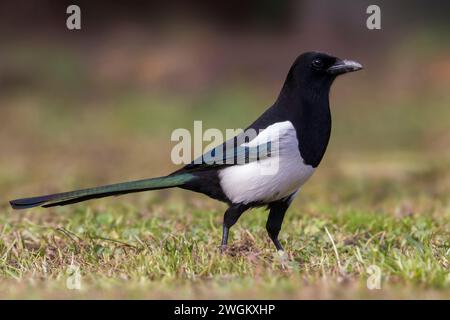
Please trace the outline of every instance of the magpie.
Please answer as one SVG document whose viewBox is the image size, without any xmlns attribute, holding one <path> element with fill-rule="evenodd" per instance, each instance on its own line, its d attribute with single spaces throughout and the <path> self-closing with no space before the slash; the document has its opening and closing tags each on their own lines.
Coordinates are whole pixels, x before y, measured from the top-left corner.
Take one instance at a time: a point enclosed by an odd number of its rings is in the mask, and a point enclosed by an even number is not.
<svg viewBox="0 0 450 320">
<path fill-rule="evenodd" d="M 269 211 L 266 229 L 277 250 L 284 250 L 278 237 L 286 211 L 301 187 L 308 180 L 320 163 L 326 150 L 331 135 L 331 116 L 329 104 L 329 94 L 331 86 L 337 76 L 362 69 L 362 65 L 352 60 L 344 60 L 321 52 L 306 52 L 297 57 L 290 69 L 278 97 L 274 104 L 240 134 L 232 139 L 234 143 L 228 141 L 181 168 L 166 176 L 109 185 L 73 191 L 10 201 L 11 206 L 15 209 L 24 209 L 38 206 L 47 207 L 68 205 L 91 199 L 123 194 L 176 187 L 204 194 L 212 198 L 227 203 L 228 207 L 224 214 L 221 247 L 226 248 L 230 229 L 245 211 L 251 208 L 265 206 Z M 250 131 L 258 133 L 251 135 L 246 136 Z"/>
</svg>

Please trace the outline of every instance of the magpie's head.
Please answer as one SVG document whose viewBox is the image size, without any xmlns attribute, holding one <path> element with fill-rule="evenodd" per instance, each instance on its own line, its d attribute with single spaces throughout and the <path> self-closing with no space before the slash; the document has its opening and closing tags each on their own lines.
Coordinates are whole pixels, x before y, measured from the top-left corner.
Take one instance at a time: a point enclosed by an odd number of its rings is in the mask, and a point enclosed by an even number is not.
<svg viewBox="0 0 450 320">
<path fill-rule="evenodd" d="M 357 71 L 362 69 L 362 65 L 359 63 L 351 60 L 341 59 L 324 53 L 316 52 L 307 52 L 300 55 L 293 64 L 289 73 L 287 81 L 292 81 L 303 86 L 308 86 L 329 88 L 336 77 L 342 74 Z"/>
</svg>

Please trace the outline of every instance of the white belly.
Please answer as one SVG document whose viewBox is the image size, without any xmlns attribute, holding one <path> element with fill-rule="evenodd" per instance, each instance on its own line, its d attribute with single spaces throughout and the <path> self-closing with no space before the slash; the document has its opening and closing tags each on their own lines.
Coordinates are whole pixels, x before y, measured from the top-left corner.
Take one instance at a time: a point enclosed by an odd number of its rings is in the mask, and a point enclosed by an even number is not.
<svg viewBox="0 0 450 320">
<path fill-rule="evenodd" d="M 267 135 L 271 135 L 276 129 L 279 143 L 277 156 L 241 165 L 237 165 L 228 167 L 219 171 L 220 183 L 223 190 L 227 197 L 234 203 L 269 202 L 281 199 L 286 197 L 297 191 L 308 179 L 314 173 L 314 168 L 309 165 L 305 165 L 298 149 L 298 142 L 295 130 L 291 122 L 287 121 L 269 126 L 247 145 L 252 146 L 267 142 Z"/>
</svg>

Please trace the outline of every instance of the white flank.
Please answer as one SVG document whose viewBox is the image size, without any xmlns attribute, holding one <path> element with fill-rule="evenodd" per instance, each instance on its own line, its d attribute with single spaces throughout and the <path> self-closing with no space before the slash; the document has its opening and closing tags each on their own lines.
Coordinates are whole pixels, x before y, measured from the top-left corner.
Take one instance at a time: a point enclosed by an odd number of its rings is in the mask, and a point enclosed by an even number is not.
<svg viewBox="0 0 450 320">
<path fill-rule="evenodd" d="M 219 171 L 220 183 L 223 190 L 227 197 L 234 203 L 269 202 L 282 199 L 297 191 L 308 179 L 314 173 L 314 168 L 309 165 L 305 165 L 299 151 L 296 130 L 290 121 L 285 121 L 268 126 L 265 130 L 261 131 L 258 136 L 246 145 L 253 147 L 268 142 L 267 137 L 277 137 L 279 140 L 274 142 L 278 147 L 275 157 L 268 158 L 255 162 L 239 165 L 231 166 Z M 264 173 L 264 169 L 270 161 L 277 161 L 278 169 L 271 174 Z"/>
</svg>

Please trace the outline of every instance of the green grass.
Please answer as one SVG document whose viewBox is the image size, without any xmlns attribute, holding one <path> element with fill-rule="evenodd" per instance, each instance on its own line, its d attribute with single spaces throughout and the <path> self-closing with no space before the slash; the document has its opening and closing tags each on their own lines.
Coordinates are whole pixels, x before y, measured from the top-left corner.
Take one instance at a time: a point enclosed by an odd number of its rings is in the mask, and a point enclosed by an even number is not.
<svg viewBox="0 0 450 320">
<path fill-rule="evenodd" d="M 230 249 L 222 255 L 218 249 L 222 210 L 203 210 L 192 205 L 186 205 L 174 196 L 169 196 L 165 205 L 157 199 L 147 198 L 140 206 L 134 206 L 126 198 L 93 204 L 49 210 L 35 210 L 1 217 L 0 273 L 4 280 L 0 286 L 10 292 L 6 297 L 76 297 L 219 298 L 241 297 L 268 298 L 302 298 L 315 297 L 311 291 L 316 287 L 323 292 L 318 297 L 390 297 L 395 291 L 410 287 L 417 291 L 402 292 L 400 297 L 412 298 L 430 290 L 435 296 L 448 298 L 449 275 L 448 270 L 448 231 L 450 227 L 449 211 L 438 220 L 432 217 L 419 215 L 397 218 L 383 212 L 366 211 L 349 208 L 311 211 L 307 213 L 297 209 L 291 210 L 285 221 L 281 237 L 287 252 L 282 256 L 276 253 L 264 229 L 266 213 L 259 209 L 247 213 L 233 230 Z M 382 274 L 382 289 L 375 292 L 364 289 L 370 265 L 378 265 Z M 80 266 L 82 291 L 72 291 L 65 288 L 70 265 Z M 350 291 L 333 291 L 336 286 Z M 330 287 L 328 294 L 324 287 Z M 335 244 L 335 252 L 330 236 Z"/>
</svg>

